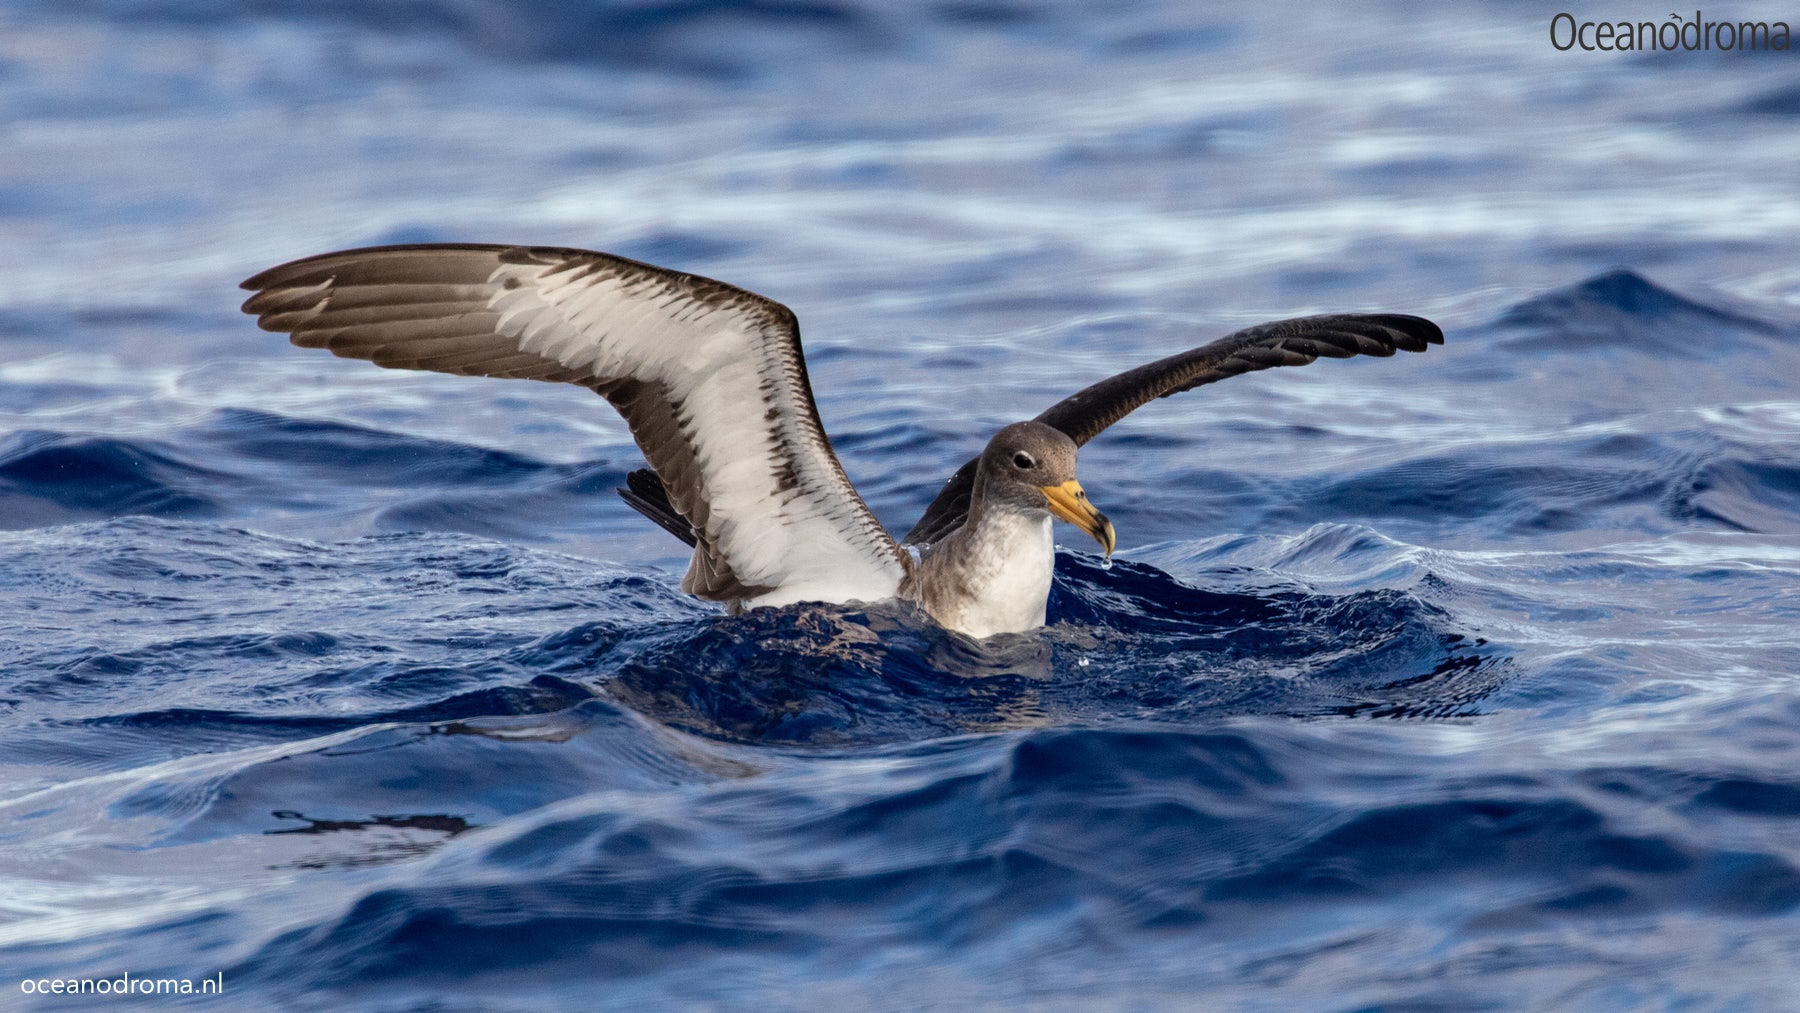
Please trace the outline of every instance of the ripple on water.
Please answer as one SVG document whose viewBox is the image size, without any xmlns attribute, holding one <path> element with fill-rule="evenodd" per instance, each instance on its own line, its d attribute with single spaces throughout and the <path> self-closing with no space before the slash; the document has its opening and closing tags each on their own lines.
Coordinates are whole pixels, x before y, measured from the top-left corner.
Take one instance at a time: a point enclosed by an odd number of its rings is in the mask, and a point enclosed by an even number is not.
<svg viewBox="0 0 1800 1013">
<path fill-rule="evenodd" d="M 1800 902 L 1800 549 L 1792 208 L 1769 183 L 1793 174 L 1792 95 L 1763 58 L 1572 61 L 1542 45 L 1542 15 L 1513 5 L 1378 6 L 794 2 L 16 3 L 0 72 L 10 154 L 1 161 L 0 330 L 0 963 L 24 976 L 224 975 L 234 1006 L 375 1009 L 1130 1007 L 1252 1009 L 1795 1009 Z M 685 553 L 611 493 L 639 458 L 622 423 L 585 390 L 383 371 L 289 348 L 237 313 L 233 283 L 264 265 L 338 246 L 467 238 L 591 245 L 748 285 L 791 304 L 806 323 L 810 376 L 842 460 L 882 519 L 903 530 L 986 429 L 1033 414 L 1083 383 L 1262 318 L 1367 306 L 1427 312 L 1451 332 L 1431 353 L 1260 372 L 1152 405 L 1084 450 L 1084 474 L 1128 540 L 1118 560 L 1061 552 L 1045 631 L 972 643 L 895 604 L 723 614 L 677 590 Z"/>
</svg>

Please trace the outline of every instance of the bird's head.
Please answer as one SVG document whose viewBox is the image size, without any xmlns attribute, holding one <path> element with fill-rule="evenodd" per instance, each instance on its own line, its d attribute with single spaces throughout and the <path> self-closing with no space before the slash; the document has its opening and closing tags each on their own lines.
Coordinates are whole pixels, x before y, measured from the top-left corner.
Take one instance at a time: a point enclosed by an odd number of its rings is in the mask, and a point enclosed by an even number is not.
<svg viewBox="0 0 1800 1013">
<path fill-rule="evenodd" d="M 1117 541 L 1112 523 L 1090 503 L 1076 476 L 1077 444 L 1063 432 L 1043 423 L 1029 421 L 1012 424 L 1000 430 L 990 441 L 981 458 L 977 481 L 987 497 L 1028 509 L 1047 509 L 1050 513 L 1078 527 L 1100 542 L 1109 558 Z"/>
</svg>

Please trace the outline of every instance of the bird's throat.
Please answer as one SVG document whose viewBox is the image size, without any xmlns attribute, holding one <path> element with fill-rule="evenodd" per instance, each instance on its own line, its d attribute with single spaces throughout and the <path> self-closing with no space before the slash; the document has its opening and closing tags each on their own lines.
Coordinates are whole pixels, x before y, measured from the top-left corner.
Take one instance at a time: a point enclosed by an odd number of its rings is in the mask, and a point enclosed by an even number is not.
<svg viewBox="0 0 1800 1013">
<path fill-rule="evenodd" d="M 975 637 L 1031 630 L 1043 626 L 1054 563 L 1053 520 L 1046 510 L 986 510 L 949 541 L 960 543 L 954 551 L 934 552 L 924 560 L 920 601 L 941 625 Z"/>
</svg>

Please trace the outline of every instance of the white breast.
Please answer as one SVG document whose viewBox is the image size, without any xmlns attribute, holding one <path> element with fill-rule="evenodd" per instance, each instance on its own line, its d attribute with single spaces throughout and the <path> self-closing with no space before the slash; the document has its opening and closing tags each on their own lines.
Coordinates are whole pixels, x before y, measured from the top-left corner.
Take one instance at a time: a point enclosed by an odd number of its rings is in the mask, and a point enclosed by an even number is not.
<svg viewBox="0 0 1800 1013">
<path fill-rule="evenodd" d="M 965 594 L 955 601 L 940 601 L 936 610 L 940 624 L 978 638 L 1006 632 L 1021 632 L 1043 626 L 1046 616 L 1046 604 L 1054 568 L 1052 518 L 1046 511 L 1026 513 L 1002 513 L 984 518 L 976 537 L 963 545 L 964 552 L 956 563 L 960 585 Z"/>
</svg>

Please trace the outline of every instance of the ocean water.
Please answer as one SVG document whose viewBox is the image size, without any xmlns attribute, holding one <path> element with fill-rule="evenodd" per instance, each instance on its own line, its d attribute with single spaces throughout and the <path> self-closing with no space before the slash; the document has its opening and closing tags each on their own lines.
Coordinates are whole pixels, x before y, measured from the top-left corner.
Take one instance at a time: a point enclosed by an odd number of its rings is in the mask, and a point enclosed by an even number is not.
<svg viewBox="0 0 1800 1013">
<path fill-rule="evenodd" d="M 825 0 L 576 3 L 9 0 L 0 11 L 0 1008 L 534 1011 L 605 1008 L 1778 1011 L 1800 1008 L 1800 68 L 1789 52 L 1562 53 L 1550 44 L 1551 5 L 865 3 Z M 619 419 L 585 390 L 389 371 L 292 348 L 239 313 L 237 281 L 282 260 L 352 245 L 457 240 L 589 246 L 728 280 L 785 302 L 800 314 L 821 411 L 849 474 L 896 532 L 991 432 L 1100 377 L 1264 319 L 1344 309 L 1425 313 L 1447 329 L 1441 349 L 1250 374 L 1148 406 L 1083 450 L 1082 481 L 1120 531 L 1115 566 L 1066 526 L 1046 629 L 974 643 L 897 606 L 779 608 L 733 618 L 678 591 L 685 550 L 612 494 L 640 459 Z M 215 998 L 34 995 L 37 980 L 220 979 Z M 1749 4 L 1705 17 L 1779 18 Z"/>
</svg>

